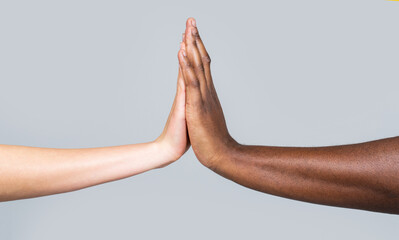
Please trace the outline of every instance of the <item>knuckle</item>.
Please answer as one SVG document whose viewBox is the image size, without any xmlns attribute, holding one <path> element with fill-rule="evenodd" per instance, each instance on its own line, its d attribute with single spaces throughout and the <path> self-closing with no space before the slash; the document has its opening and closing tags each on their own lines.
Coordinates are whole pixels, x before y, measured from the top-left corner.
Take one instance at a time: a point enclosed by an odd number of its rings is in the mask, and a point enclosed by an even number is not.
<svg viewBox="0 0 399 240">
<path fill-rule="evenodd" d="M 195 39 L 200 39 L 200 36 L 198 30 L 195 30 L 193 33 Z"/>
<path fill-rule="evenodd" d="M 204 68 L 202 64 L 201 62 L 201 64 L 197 64 L 195 68 L 197 72 L 204 72 Z"/>
<path fill-rule="evenodd" d="M 189 48 L 194 46 L 196 42 L 196 37 L 194 36 L 190 36 L 192 37 L 187 38 L 187 47 L 189 47 Z"/>
<path fill-rule="evenodd" d="M 184 66 L 187 68 L 191 68 L 192 66 L 191 62 L 187 60 L 184 62 Z"/>
<path fill-rule="evenodd" d="M 204 64 L 210 64 L 211 63 L 211 59 L 209 55 L 207 53 L 206 55 L 202 57 L 202 60 Z"/>
</svg>

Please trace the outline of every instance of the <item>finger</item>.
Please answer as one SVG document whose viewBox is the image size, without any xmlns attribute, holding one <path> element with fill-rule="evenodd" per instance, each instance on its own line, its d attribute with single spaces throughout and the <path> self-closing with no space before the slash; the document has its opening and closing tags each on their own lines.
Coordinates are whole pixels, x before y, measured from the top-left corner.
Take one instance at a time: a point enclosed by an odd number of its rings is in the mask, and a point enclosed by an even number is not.
<svg viewBox="0 0 399 240">
<path fill-rule="evenodd" d="M 184 79 L 180 65 L 179 66 L 178 74 L 177 83 L 177 89 L 178 93 L 180 91 L 184 91 L 185 89 Z"/>
<path fill-rule="evenodd" d="M 185 87 L 184 80 L 181 68 L 179 67 L 177 92 L 174 103 L 174 109 L 176 112 L 176 117 L 178 117 L 180 119 L 184 119 L 185 122 Z"/>
<path fill-rule="evenodd" d="M 186 45 L 184 41 L 184 39 L 180 44 L 180 49 L 184 51 L 182 52 L 186 52 Z"/>
<path fill-rule="evenodd" d="M 198 33 L 196 40 L 196 43 L 201 57 L 204 69 L 206 80 L 208 84 L 212 84 L 212 78 L 210 65 L 211 63 L 211 59 Z"/>
<path fill-rule="evenodd" d="M 181 70 L 184 80 L 186 92 L 186 103 L 196 105 L 201 103 L 202 101 L 199 81 L 189 60 L 188 61 L 187 55 L 185 51 L 185 49 L 180 49 L 178 55 L 179 62 Z"/>
<path fill-rule="evenodd" d="M 186 46 L 184 42 L 184 35 L 186 34 L 183 34 L 183 40 L 180 44 L 180 49 L 184 52 L 186 52 Z M 179 70 L 181 74 L 184 84 L 185 84 L 185 80 L 184 78 L 182 69 L 180 65 L 179 66 Z"/>
<path fill-rule="evenodd" d="M 195 39 L 196 45 L 198 49 L 202 62 L 204 68 L 205 76 L 207 80 L 208 81 L 212 81 L 212 78 L 210 69 L 211 59 L 205 47 L 201 38 L 197 26 L 196 29 L 196 34 L 194 35 Z M 196 23 L 195 20 L 193 20 L 195 24 L 194 24 L 196 27 Z"/>
<path fill-rule="evenodd" d="M 207 86 L 205 74 L 204 69 L 199 51 L 196 44 L 196 38 L 195 36 L 198 32 L 195 26 L 195 21 L 192 17 L 187 20 L 186 28 L 186 32 L 185 39 L 187 56 L 194 69 L 196 75 L 200 83 L 200 84 L 201 91 L 204 95 L 207 91 L 206 85 Z"/>
<path fill-rule="evenodd" d="M 167 121 L 165 125 L 164 131 L 166 131 L 167 127 L 169 124 L 171 120 L 172 116 L 175 112 L 178 104 L 179 99 L 182 94 L 182 90 L 183 90 L 180 82 L 183 81 L 183 77 L 179 66 L 178 76 L 177 87 L 177 88 L 175 97 L 170 111 L 168 117 Z"/>
</svg>

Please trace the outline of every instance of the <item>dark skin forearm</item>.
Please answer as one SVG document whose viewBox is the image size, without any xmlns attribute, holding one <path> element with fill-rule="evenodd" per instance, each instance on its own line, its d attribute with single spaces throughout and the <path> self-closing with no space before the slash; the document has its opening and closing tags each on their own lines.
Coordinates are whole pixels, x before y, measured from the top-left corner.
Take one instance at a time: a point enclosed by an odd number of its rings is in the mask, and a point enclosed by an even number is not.
<svg viewBox="0 0 399 240">
<path fill-rule="evenodd" d="M 238 144 L 230 135 L 227 129 L 222 109 L 214 86 L 210 68 L 210 58 L 200 37 L 194 19 L 188 19 L 183 41 L 178 56 L 186 87 L 186 120 L 190 141 L 194 152 L 201 163 L 219 174 L 240 184 L 256 190 L 275 195 L 308 202 L 336 206 L 399 214 L 399 137 L 371 142 L 351 145 L 327 147 L 305 148 L 283 147 L 248 146 Z"/>
<path fill-rule="evenodd" d="M 320 204 L 399 214 L 399 137 L 352 145 L 310 148 L 278 147 L 248 146 L 233 144 L 226 153 L 211 165 L 212 170 L 225 177 L 247 187 L 263 192 L 283 197 Z"/>
</svg>

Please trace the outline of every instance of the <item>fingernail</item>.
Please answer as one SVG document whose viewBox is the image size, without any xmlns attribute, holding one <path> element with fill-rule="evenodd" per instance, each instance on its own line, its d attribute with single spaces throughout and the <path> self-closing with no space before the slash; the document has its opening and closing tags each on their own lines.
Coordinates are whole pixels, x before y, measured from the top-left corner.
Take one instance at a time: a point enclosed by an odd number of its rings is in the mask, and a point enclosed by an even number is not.
<svg viewBox="0 0 399 240">
<path fill-rule="evenodd" d="M 195 19 L 192 19 L 191 21 L 191 25 L 194 27 L 196 27 L 196 23 Z"/>
<path fill-rule="evenodd" d="M 182 52 L 182 53 L 184 57 L 186 57 L 186 53 L 184 49 Z"/>
</svg>

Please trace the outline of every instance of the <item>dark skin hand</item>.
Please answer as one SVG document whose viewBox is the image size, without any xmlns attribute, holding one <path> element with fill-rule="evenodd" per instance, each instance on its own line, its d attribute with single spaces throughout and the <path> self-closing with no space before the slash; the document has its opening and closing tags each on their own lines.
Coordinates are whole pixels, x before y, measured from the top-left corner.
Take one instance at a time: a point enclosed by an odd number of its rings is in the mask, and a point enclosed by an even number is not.
<svg viewBox="0 0 399 240">
<path fill-rule="evenodd" d="M 392 138 L 358 144 L 326 147 L 277 147 L 241 145 L 232 138 L 227 129 L 223 112 L 214 87 L 210 69 L 210 58 L 199 35 L 195 20 L 191 18 L 187 20 L 185 35 L 178 56 L 186 87 L 186 118 L 190 142 L 195 153 L 200 162 L 217 173 L 242 185 L 263 192 L 283 197 L 320 204 L 388 213 L 399 214 L 399 137 Z"/>
</svg>

